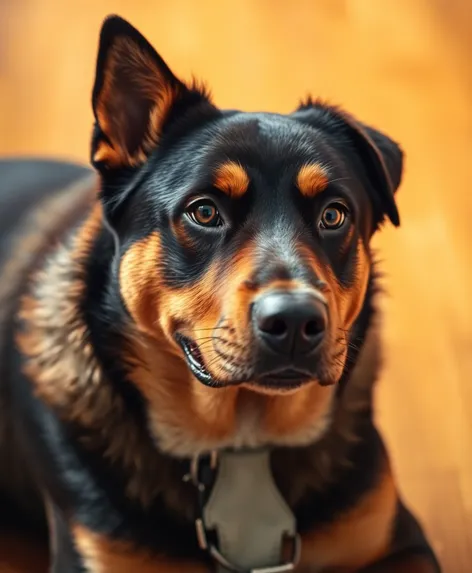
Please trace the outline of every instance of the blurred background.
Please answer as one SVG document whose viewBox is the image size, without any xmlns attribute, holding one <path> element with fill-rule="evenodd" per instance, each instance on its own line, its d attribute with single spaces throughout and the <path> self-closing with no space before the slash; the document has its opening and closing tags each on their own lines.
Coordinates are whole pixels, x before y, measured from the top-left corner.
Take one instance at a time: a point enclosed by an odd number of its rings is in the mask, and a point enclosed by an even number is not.
<svg viewBox="0 0 472 573">
<path fill-rule="evenodd" d="M 469 171 L 472 163 L 472 2 L 468 0 L 184 0 L 69 0 L 0 0 L 0 155 L 35 154 L 87 161 L 92 119 L 90 101 L 99 29 L 104 16 L 115 12 L 128 19 L 148 37 L 176 74 L 188 79 L 193 74 L 207 80 L 220 107 L 288 112 L 309 92 L 339 104 L 401 142 L 406 154 L 405 180 L 397 196 L 403 223 L 399 231 L 387 227 L 376 240 L 388 295 L 383 300 L 385 319 L 385 370 L 378 392 L 378 419 L 388 443 L 404 497 L 419 514 L 448 573 L 471 571 L 472 553 L 472 190 Z"/>
</svg>

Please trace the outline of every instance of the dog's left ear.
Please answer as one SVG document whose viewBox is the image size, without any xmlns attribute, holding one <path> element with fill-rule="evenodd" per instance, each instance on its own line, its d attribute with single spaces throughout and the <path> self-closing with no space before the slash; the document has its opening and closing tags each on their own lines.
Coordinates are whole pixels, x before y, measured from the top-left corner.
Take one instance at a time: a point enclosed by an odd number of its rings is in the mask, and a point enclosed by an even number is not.
<svg viewBox="0 0 472 573">
<path fill-rule="evenodd" d="M 150 153 L 159 143 L 161 136 L 171 117 L 185 112 L 188 108 L 202 103 L 212 106 L 205 92 L 193 87 L 188 87 L 176 77 L 148 41 L 130 24 L 118 16 L 110 16 L 105 20 L 101 29 L 96 69 L 96 76 L 92 99 L 93 110 L 96 122 L 92 148 L 92 163 L 100 170 L 110 170 L 124 168 L 134 168 L 144 163 Z"/>
<path fill-rule="evenodd" d="M 349 140 L 362 162 L 367 176 L 370 182 L 370 188 L 374 209 L 377 213 L 376 224 L 380 223 L 386 214 L 395 226 L 400 226 L 400 218 L 394 196 L 401 182 L 403 170 L 403 153 L 399 145 L 383 133 L 362 123 L 349 114 L 338 108 L 309 100 L 308 102 L 300 106 L 293 116 L 331 134 L 336 137 Z"/>
</svg>

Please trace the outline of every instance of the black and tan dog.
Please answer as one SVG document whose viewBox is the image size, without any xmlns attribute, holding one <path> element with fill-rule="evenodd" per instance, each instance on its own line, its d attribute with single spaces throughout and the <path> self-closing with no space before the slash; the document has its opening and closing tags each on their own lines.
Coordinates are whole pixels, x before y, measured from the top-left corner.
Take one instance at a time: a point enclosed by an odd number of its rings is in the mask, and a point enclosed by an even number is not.
<svg viewBox="0 0 472 573">
<path fill-rule="evenodd" d="M 53 573 L 150 573 L 231 571 L 368 572 L 434 573 L 441 569 L 418 523 L 400 500 L 384 446 L 373 422 L 373 388 L 381 363 L 374 296 L 377 282 L 368 242 L 387 217 L 396 226 L 400 224 L 394 196 L 402 175 L 402 153 L 395 142 L 336 108 L 310 100 L 289 115 L 218 110 L 203 87 L 180 82 L 146 40 L 127 23 L 115 16 L 106 20 L 101 33 L 93 107 L 96 120 L 91 159 L 100 176 L 74 165 L 20 160 L 1 164 L 0 338 L 1 424 L 0 464 L 1 531 L 21 531 L 49 537 Z"/>
</svg>

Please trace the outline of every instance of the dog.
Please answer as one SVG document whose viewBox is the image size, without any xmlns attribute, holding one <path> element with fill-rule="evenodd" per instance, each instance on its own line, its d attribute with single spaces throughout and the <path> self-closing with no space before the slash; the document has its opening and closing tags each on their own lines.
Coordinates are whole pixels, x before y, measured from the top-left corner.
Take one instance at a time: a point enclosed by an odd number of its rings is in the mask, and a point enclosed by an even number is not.
<svg viewBox="0 0 472 573">
<path fill-rule="evenodd" d="M 378 305 L 379 279 L 369 242 L 387 221 L 400 226 L 395 196 L 402 179 L 403 151 L 390 137 L 331 104 L 308 98 L 290 115 L 217 109 L 204 85 L 181 82 L 138 30 L 118 16 L 109 16 L 101 28 L 92 103 L 95 121 L 91 146 L 91 168 L 58 161 L 19 159 L 1 163 L 0 340 L 0 469 L 1 531 L 28 535 L 49 544 L 52 573 L 93 573 L 328 572 L 438 573 L 441 567 L 421 526 L 400 497 L 386 449 L 374 422 L 373 389 L 382 365 Z M 0 554 L 0 560 L 23 572 L 9 557 Z"/>
</svg>

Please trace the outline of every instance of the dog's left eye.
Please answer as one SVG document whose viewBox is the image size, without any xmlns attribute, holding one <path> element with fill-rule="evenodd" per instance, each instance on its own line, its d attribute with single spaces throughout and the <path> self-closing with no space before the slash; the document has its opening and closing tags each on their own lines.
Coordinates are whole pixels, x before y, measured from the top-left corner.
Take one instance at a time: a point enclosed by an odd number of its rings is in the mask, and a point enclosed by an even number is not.
<svg viewBox="0 0 472 573">
<path fill-rule="evenodd" d="M 214 227 L 221 226 L 223 222 L 216 205 L 208 199 L 202 199 L 194 202 L 187 207 L 186 211 L 190 219 L 198 225 L 208 227 Z"/>
<path fill-rule="evenodd" d="M 323 230 L 333 230 L 338 229 L 343 226 L 347 218 L 347 207 L 340 203 L 332 203 L 323 210 L 319 223 L 319 228 Z"/>
</svg>

